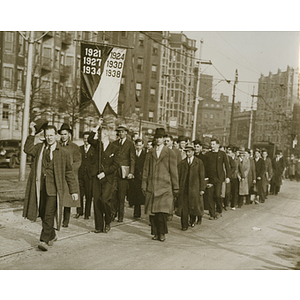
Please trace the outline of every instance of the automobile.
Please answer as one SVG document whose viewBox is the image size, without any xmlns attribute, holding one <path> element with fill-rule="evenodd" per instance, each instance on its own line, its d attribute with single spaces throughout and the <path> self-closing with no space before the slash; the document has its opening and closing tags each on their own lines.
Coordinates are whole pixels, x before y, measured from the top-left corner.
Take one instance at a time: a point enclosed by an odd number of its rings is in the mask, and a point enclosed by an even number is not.
<svg viewBox="0 0 300 300">
<path fill-rule="evenodd" d="M 21 140 L 15 139 L 9 139 L 5 140 L 0 140 L 0 165 L 5 164 L 10 168 L 14 168 L 18 166 L 20 162 Z M 27 155 L 27 163 L 31 162 L 31 157 Z"/>
</svg>

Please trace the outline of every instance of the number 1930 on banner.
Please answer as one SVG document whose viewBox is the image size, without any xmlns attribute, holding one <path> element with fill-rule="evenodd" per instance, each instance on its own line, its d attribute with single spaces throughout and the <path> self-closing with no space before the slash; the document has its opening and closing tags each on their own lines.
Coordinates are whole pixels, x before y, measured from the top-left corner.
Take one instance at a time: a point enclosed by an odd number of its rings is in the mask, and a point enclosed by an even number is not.
<svg viewBox="0 0 300 300">
<path fill-rule="evenodd" d="M 82 58 L 82 64 L 83 62 L 82 71 L 84 74 L 101 76 L 102 72 L 102 67 L 104 67 L 105 71 L 105 76 L 109 77 L 113 77 L 120 78 L 122 74 L 123 64 L 124 66 L 125 55 L 124 53 L 120 53 L 116 51 L 112 51 L 104 65 L 102 66 L 102 53 L 100 49 L 95 49 L 86 47 L 83 52 L 84 56 Z"/>
</svg>

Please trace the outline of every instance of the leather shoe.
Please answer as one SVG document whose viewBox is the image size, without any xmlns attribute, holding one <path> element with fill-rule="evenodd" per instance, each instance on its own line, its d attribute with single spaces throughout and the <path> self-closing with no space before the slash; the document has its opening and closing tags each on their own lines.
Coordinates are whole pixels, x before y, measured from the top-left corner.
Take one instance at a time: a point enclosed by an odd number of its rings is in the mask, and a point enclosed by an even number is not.
<svg viewBox="0 0 300 300">
<path fill-rule="evenodd" d="M 84 219 L 89 219 L 89 217 L 87 216 L 85 216 Z"/>
<path fill-rule="evenodd" d="M 80 216 L 81 215 L 77 213 L 74 217 L 75 218 L 77 218 L 77 220 Z"/>
<path fill-rule="evenodd" d="M 160 234 L 159 239 L 159 241 L 164 242 L 165 240 L 165 234 Z"/>
<path fill-rule="evenodd" d="M 42 250 L 43 251 L 48 251 L 48 244 L 44 242 L 40 242 L 39 246 L 38 244 L 38 249 Z"/>
<path fill-rule="evenodd" d="M 123 222 L 123 220 L 119 219 L 118 222 Z"/>
<path fill-rule="evenodd" d="M 184 231 L 188 230 L 188 228 L 183 228 L 180 230 Z"/>
<path fill-rule="evenodd" d="M 191 223 L 191 227 L 194 228 L 195 227 L 195 223 Z"/>
<path fill-rule="evenodd" d="M 50 246 L 53 246 L 54 242 L 56 242 L 58 239 L 56 235 L 53 239 L 48 242 L 49 247 Z"/>
<path fill-rule="evenodd" d="M 109 224 L 105 226 L 105 231 L 103 232 L 108 233 L 109 232 L 111 228 L 110 224 Z"/>
<path fill-rule="evenodd" d="M 202 223 L 202 217 L 198 217 L 197 224 L 201 225 Z"/>
<path fill-rule="evenodd" d="M 69 226 L 66 224 L 64 224 L 61 226 L 67 228 Z"/>
<path fill-rule="evenodd" d="M 216 217 L 211 216 L 210 218 L 209 216 L 209 220 L 214 220 L 218 218 Z"/>
<path fill-rule="evenodd" d="M 158 240 L 159 238 L 159 236 L 158 235 L 154 235 L 152 238 L 152 240 Z"/>
<path fill-rule="evenodd" d="M 91 232 L 95 233 L 100 233 L 104 231 L 102 230 L 95 230 Z"/>
</svg>

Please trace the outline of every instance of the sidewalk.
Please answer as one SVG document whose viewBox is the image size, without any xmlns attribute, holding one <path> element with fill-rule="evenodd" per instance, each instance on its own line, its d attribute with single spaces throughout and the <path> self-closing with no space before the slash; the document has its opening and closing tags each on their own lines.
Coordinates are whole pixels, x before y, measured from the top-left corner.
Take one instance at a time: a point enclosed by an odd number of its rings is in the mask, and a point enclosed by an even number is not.
<svg viewBox="0 0 300 300">
<path fill-rule="evenodd" d="M 42 228 L 40 218 L 38 218 L 37 222 L 32 222 L 22 217 L 22 211 L 23 207 L 21 202 L 18 202 L 14 208 L 4 208 L 2 204 L 0 210 L 0 258 L 21 252 L 31 249 L 36 248 L 39 242 L 40 233 Z M 57 231 L 58 241 L 64 239 L 89 233 L 94 230 L 94 221 L 93 210 L 90 219 L 86 220 L 81 217 L 78 219 L 71 217 L 76 213 L 75 208 L 72 207 L 70 223 L 68 228 L 63 228 L 59 231 Z M 125 217 L 123 223 L 113 222 L 111 224 L 111 228 L 134 222 L 131 217 L 133 213 L 133 209 L 125 206 Z"/>
</svg>

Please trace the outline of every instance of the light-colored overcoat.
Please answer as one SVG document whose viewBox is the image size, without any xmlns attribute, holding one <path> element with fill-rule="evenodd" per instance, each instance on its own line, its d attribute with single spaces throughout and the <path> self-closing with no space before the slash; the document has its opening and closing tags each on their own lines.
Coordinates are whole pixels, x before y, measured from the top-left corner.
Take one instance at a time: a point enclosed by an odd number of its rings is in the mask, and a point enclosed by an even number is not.
<svg viewBox="0 0 300 300">
<path fill-rule="evenodd" d="M 178 177 L 177 160 L 174 151 L 165 146 L 163 147 L 158 159 L 156 151 L 156 146 L 147 153 L 143 170 L 142 189 L 146 191 L 145 204 L 145 214 L 154 213 L 173 213 L 173 191 L 179 191 Z"/>
</svg>

